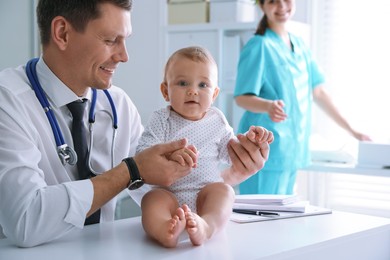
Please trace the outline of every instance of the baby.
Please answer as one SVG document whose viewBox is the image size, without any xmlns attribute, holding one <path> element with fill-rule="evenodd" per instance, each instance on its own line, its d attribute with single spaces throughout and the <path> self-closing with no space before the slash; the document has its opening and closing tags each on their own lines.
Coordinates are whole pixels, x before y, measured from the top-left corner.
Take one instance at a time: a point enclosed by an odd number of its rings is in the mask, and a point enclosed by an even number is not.
<svg viewBox="0 0 390 260">
<path fill-rule="evenodd" d="M 170 154 L 169 159 L 182 164 L 187 164 L 193 167 L 192 172 L 169 187 L 155 187 L 144 196 L 141 203 L 143 227 L 146 233 L 165 247 L 176 247 L 180 235 L 185 229 L 193 245 L 200 245 L 225 226 L 231 214 L 235 194 L 233 188 L 224 182 L 220 167 L 221 163 L 230 164 L 228 143 L 231 138 L 235 138 L 233 131 L 222 112 L 211 105 L 219 94 L 217 65 L 210 53 L 206 49 L 199 47 L 188 47 L 176 51 L 169 59 L 166 65 L 164 79 L 160 87 L 161 92 L 165 100 L 170 103 L 168 107 L 155 111 L 146 127 L 137 147 L 137 152 L 146 149 L 152 145 L 182 138 L 187 138 L 189 144 L 186 148 Z M 260 146 L 273 141 L 273 134 L 265 128 L 253 125 L 246 134 L 247 138 Z M 231 166 L 224 171 L 235 171 L 234 167 Z"/>
</svg>

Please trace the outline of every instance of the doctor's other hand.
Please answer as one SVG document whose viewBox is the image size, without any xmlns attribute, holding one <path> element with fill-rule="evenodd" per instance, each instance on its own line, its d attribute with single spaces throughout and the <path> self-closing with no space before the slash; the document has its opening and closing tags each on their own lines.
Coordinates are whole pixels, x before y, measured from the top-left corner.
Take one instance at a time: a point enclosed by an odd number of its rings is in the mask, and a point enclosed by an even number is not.
<svg viewBox="0 0 390 260">
<path fill-rule="evenodd" d="M 136 163 L 141 176 L 144 180 L 145 183 L 154 185 L 169 186 L 173 184 L 177 180 L 189 174 L 192 168 L 189 164 L 181 165 L 180 163 L 168 159 L 171 154 L 178 150 L 185 148 L 187 144 L 187 140 L 185 139 L 175 141 L 171 142 L 162 144 L 158 144 L 148 148 L 136 154 L 133 158 Z M 196 158 L 195 161 L 196 164 Z"/>
<path fill-rule="evenodd" d="M 283 101 L 284 100 L 275 100 L 271 102 L 268 109 L 269 118 L 270 117 L 272 121 L 276 122 L 280 122 L 284 121 L 287 117 L 287 114 L 285 114 L 284 109 L 283 109 L 285 105 Z"/>
<path fill-rule="evenodd" d="M 229 142 L 228 147 L 228 151 L 231 159 L 232 165 L 231 167 L 232 171 L 224 174 L 224 178 L 225 182 L 231 185 L 235 185 L 242 182 L 263 168 L 265 164 L 268 159 L 269 153 L 269 142 L 264 142 L 259 145 L 255 143 L 248 139 L 246 135 L 239 134 L 236 138 L 232 138 Z"/>
</svg>

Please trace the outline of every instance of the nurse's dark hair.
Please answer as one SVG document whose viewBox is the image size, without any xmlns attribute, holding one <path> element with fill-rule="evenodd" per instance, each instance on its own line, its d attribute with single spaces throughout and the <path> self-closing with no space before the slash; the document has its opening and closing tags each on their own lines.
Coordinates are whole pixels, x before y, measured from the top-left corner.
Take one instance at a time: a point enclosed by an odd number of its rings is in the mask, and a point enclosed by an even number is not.
<svg viewBox="0 0 390 260">
<path fill-rule="evenodd" d="M 217 65 L 217 64 L 215 60 L 212 55 L 207 49 L 200 46 L 191 46 L 183 48 L 182 48 L 174 52 L 169 58 L 165 66 L 164 75 L 164 82 L 166 82 L 166 78 L 168 70 L 170 65 L 175 59 L 179 57 L 183 57 L 192 60 L 192 61 L 205 63 L 212 64 L 216 69 Z"/>
<path fill-rule="evenodd" d="M 259 23 L 255 33 L 257 35 L 264 35 L 266 30 L 268 27 L 268 25 L 267 16 L 264 14 Z M 257 0 L 256 3 L 264 6 L 265 0 Z"/>
<path fill-rule="evenodd" d="M 109 3 L 126 10 L 131 11 L 132 5 L 132 0 L 39 0 L 36 11 L 38 25 L 40 32 L 40 36 L 42 45 L 45 45 L 49 43 L 51 35 L 51 21 L 57 16 L 63 16 L 73 27 L 76 31 L 80 32 L 84 31 L 88 22 L 95 19 L 99 18 L 101 15 L 99 8 L 99 4 Z"/>
</svg>

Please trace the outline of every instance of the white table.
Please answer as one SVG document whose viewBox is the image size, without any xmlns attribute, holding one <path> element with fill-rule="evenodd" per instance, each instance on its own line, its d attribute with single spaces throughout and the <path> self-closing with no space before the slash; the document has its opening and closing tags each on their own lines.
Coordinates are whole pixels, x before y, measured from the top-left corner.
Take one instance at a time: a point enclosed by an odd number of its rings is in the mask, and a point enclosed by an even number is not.
<svg viewBox="0 0 390 260">
<path fill-rule="evenodd" d="M 0 260 L 39 260 L 43 259 L 66 260 L 96 260 L 105 259 L 109 260 L 150 259 L 210 260 L 214 259 L 223 260 L 237 259 L 241 260 L 262 259 L 313 259 L 320 260 L 324 259 L 385 260 L 390 259 L 390 219 L 340 212 L 333 212 L 332 214 L 261 222 L 242 224 L 230 222 L 225 231 L 218 234 L 201 246 L 193 247 L 187 237 L 183 236 L 177 248 L 173 249 L 168 249 L 161 247 L 148 239 L 141 226 L 139 217 L 121 220 L 110 223 L 105 223 L 86 227 L 82 230 L 73 231 L 62 238 L 47 244 L 31 248 L 17 248 L 6 239 L 0 240 Z"/>
</svg>

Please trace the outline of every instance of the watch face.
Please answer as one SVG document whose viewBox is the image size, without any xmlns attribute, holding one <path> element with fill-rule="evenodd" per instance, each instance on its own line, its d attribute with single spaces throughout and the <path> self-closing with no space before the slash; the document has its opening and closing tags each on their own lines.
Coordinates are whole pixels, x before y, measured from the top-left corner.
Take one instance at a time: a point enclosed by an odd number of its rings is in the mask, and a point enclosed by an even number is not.
<svg viewBox="0 0 390 260">
<path fill-rule="evenodd" d="M 143 180 L 136 180 L 130 184 L 128 188 L 130 190 L 134 190 L 139 188 L 144 185 L 144 184 Z"/>
</svg>

